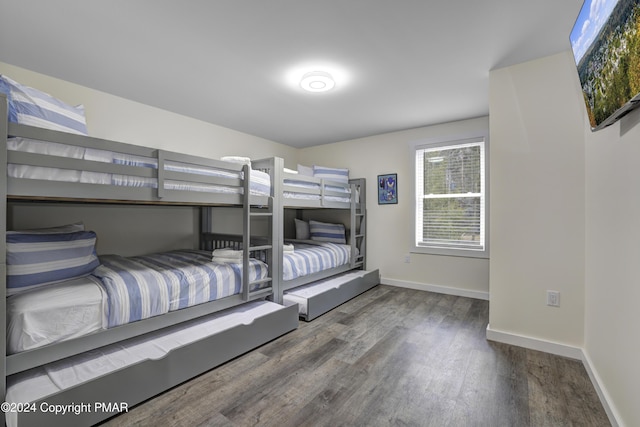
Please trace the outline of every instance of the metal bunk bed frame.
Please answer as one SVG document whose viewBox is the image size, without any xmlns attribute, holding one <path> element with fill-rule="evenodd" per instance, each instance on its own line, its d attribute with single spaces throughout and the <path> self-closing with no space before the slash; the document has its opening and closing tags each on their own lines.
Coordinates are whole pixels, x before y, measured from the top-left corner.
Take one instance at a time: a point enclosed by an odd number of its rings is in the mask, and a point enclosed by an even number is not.
<svg viewBox="0 0 640 427">
<path fill-rule="evenodd" d="M 365 273 L 359 277 L 351 279 L 348 284 L 313 297 L 309 299 L 307 313 L 300 316 L 305 320 L 309 321 L 379 284 L 379 270 L 366 271 L 366 182 L 365 178 L 350 179 L 348 186 L 350 190 L 349 201 L 339 201 L 328 199 L 329 196 L 345 197 L 345 192 L 328 189 L 327 186 L 340 187 L 348 187 L 344 183 L 313 177 L 309 177 L 285 172 L 283 159 L 275 159 L 275 171 L 271 172 L 274 194 L 282 196 L 276 198 L 277 209 L 282 212 L 279 231 L 280 253 L 273 253 L 279 256 L 277 265 L 279 270 L 277 277 L 276 296 L 277 303 L 283 303 L 284 292 L 310 283 L 340 275 L 355 270 L 361 270 Z M 281 249 L 284 242 L 284 209 L 330 209 L 349 210 L 349 232 L 351 251 L 350 263 L 345 265 L 287 281 L 283 281 L 283 254 Z M 303 181 L 320 185 L 315 190 L 286 184 L 285 180 Z M 315 195 L 315 200 L 284 197 L 284 192 L 289 192 Z"/>
<path fill-rule="evenodd" d="M 266 252 L 271 271 L 268 279 L 262 281 L 271 281 L 271 287 L 250 293 L 249 274 L 243 274 L 243 290 L 240 294 L 94 333 L 86 336 L 7 356 L 6 339 L 0 340 L 0 368 L 2 400 L 6 397 L 6 377 L 48 363 L 214 313 L 257 299 L 276 298 L 278 281 L 271 279 L 278 274 L 279 240 L 280 210 L 274 206 L 273 187 L 271 197 L 250 195 L 250 167 L 193 156 L 9 123 L 6 97 L 0 93 L 0 137 L 3 141 L 0 150 L 0 240 L 0 319 L 0 330 L 6 331 L 6 252 L 7 199 L 65 201 L 97 203 L 194 205 L 202 207 L 201 248 L 212 245 L 210 231 L 211 206 L 243 206 L 243 271 L 248 272 L 249 254 L 255 251 Z M 160 360 L 139 364 L 46 398 L 48 403 L 80 402 L 92 396 L 105 401 L 126 401 L 133 405 L 298 327 L 297 313 L 288 307 L 266 316 L 251 325 L 241 325 L 223 333 L 181 348 Z M 158 158 L 158 169 L 110 164 L 21 152 L 7 152 L 6 141 L 8 135 Z M 7 177 L 7 163 L 112 173 L 157 178 L 158 188 L 138 188 L 38 180 L 25 180 Z M 163 165 L 167 160 L 242 171 L 246 179 L 231 180 L 195 174 L 165 171 Z M 164 190 L 164 181 L 168 179 L 209 184 L 243 186 L 243 195 Z M 255 217 L 268 217 L 271 222 L 270 235 L 257 247 L 251 240 L 251 220 Z M 52 421 L 43 413 L 19 414 L 20 425 L 68 425 L 69 421 L 59 417 Z M 73 422 L 94 423 L 106 418 L 104 414 L 86 413 L 74 418 Z M 272 167 L 276 159 L 266 159 L 256 163 L 266 168 Z M 154 372 L 169 372 L 165 375 L 153 376 Z M 189 360 L 184 365 L 175 360 Z M 255 209 L 256 204 L 264 209 Z"/>
</svg>

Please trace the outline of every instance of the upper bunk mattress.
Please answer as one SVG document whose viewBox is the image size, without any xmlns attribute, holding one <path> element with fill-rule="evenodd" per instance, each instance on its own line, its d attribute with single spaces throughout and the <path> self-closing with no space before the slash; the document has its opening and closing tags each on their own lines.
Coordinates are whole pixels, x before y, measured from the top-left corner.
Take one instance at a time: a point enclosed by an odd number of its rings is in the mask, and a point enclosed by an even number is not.
<svg viewBox="0 0 640 427">
<path fill-rule="evenodd" d="M 17 137 L 7 139 L 7 150 L 25 152 L 105 163 L 158 169 L 158 162 L 155 158 L 81 147 L 77 146 Z M 8 176 L 13 178 L 47 180 L 68 182 L 136 187 L 158 188 L 157 179 L 111 173 L 94 172 L 38 166 L 8 164 Z M 222 178 L 235 179 L 243 179 L 243 173 L 173 161 L 167 161 L 164 165 L 164 171 L 179 172 Z M 166 180 L 164 188 L 168 190 L 198 191 L 202 192 L 219 193 L 242 194 L 242 187 L 238 187 L 171 180 Z M 271 191 L 271 182 L 269 174 L 256 170 L 251 170 L 250 181 L 250 190 L 252 195 L 269 196 Z"/>
</svg>

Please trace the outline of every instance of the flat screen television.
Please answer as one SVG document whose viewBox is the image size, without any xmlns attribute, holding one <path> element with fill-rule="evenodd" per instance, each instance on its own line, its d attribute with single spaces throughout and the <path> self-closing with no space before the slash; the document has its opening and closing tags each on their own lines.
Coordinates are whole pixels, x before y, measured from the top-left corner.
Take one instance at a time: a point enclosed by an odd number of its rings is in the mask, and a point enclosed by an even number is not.
<svg viewBox="0 0 640 427">
<path fill-rule="evenodd" d="M 634 109 L 640 106 L 640 0 L 585 0 L 570 35 L 570 40 L 592 132 L 613 124 Z"/>
</svg>

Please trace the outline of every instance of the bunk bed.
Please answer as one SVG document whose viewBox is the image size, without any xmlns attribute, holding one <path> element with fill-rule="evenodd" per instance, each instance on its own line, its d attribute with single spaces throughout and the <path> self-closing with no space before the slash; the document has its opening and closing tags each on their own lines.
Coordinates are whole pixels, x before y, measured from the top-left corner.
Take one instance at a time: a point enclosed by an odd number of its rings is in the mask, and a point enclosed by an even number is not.
<svg viewBox="0 0 640 427">
<path fill-rule="evenodd" d="M 0 93 L 1 176 L 0 195 L 0 228 L 3 238 L 0 247 L 0 311 L 13 313 L 37 305 L 30 297 L 41 291 L 52 305 L 86 294 L 90 296 L 85 304 L 93 313 L 94 321 L 58 340 L 24 341 L 18 334 L 23 327 L 10 316 L 11 333 L 8 340 L 0 340 L 3 401 L 8 401 L 7 426 L 94 424 L 296 328 L 299 316 L 294 307 L 278 305 L 279 248 L 278 231 L 281 221 L 271 176 L 258 174 L 258 169 L 271 170 L 278 159 L 257 161 L 252 165 L 211 159 L 137 146 L 21 124 L 7 120 L 11 113 L 5 95 Z M 76 223 L 50 230 L 7 232 L 7 205 L 16 202 L 171 205 L 192 206 L 201 212 L 200 249 L 129 258 L 113 256 L 100 257 L 95 254 L 95 236 Z M 13 272 L 21 271 L 13 257 L 14 245 L 59 239 L 61 234 L 77 236 L 90 251 L 82 256 L 90 273 L 45 286 L 40 278 L 25 282 L 15 279 Z M 224 242 L 216 241 L 211 231 L 213 206 L 230 206 L 242 209 L 242 248 L 234 262 L 215 262 L 210 248 L 224 248 Z M 106 299 L 100 296 L 109 286 L 122 293 L 122 275 L 135 276 L 141 291 L 159 287 L 168 294 L 153 300 L 152 308 L 137 311 L 127 304 L 116 305 L 111 294 Z M 195 282 L 219 279 L 212 289 L 195 291 L 175 278 L 180 275 L 192 277 L 193 269 L 209 271 Z M 256 217 L 267 218 L 269 235 L 253 238 L 251 223 Z M 163 267 L 157 272 L 150 267 L 163 263 L 191 268 L 190 273 L 170 273 Z M 109 314 L 106 327 L 102 327 L 99 317 L 105 310 Z M 7 330 L 7 316 L 1 316 L 0 326 Z M 121 404 L 96 408 L 96 402 Z M 143 271 L 154 279 L 139 279 Z M 58 408 L 66 408 L 65 413 L 51 414 Z M 63 295 L 57 301 L 52 295 Z"/>
<path fill-rule="evenodd" d="M 363 178 L 349 179 L 347 169 L 299 166 L 298 171 L 292 171 L 284 168 L 282 160 L 275 161 L 275 172 L 271 171 L 275 194 L 283 195 L 277 201 L 283 220 L 291 221 L 284 212 L 295 212 L 294 227 L 286 227 L 296 231 L 285 237 L 284 226 L 279 231 L 283 243 L 280 247 L 278 285 L 278 301 L 286 305 L 298 305 L 300 317 L 307 321 L 311 320 L 379 284 L 379 271 L 366 269 L 366 182 Z M 344 225 L 313 220 L 314 214 L 327 209 L 340 211 L 348 216 Z"/>
</svg>

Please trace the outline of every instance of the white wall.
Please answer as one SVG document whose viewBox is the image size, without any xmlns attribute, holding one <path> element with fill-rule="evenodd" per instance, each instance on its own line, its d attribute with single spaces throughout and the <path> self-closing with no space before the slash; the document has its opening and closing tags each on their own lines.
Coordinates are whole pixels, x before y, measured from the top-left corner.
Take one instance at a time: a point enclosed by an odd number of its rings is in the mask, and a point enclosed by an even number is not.
<svg viewBox="0 0 640 427">
<path fill-rule="evenodd" d="M 367 247 L 369 268 L 379 268 L 384 283 L 472 296 L 487 299 L 489 287 L 489 261 L 485 259 L 429 255 L 412 253 L 408 264 L 404 262 L 404 257 L 409 254 L 412 240 L 413 205 L 412 194 L 412 159 L 411 142 L 439 137 L 464 134 L 479 130 L 487 130 L 489 123 L 488 117 L 474 119 L 426 127 L 302 149 L 298 155 L 301 164 L 349 168 L 351 177 L 363 177 L 367 179 L 367 202 L 368 220 Z M 377 174 L 398 173 L 398 205 L 377 205 Z"/>
<path fill-rule="evenodd" d="M 505 332 L 498 337 L 524 337 L 523 344 L 549 343 L 578 349 L 611 418 L 620 425 L 633 426 L 640 425 L 637 397 L 640 393 L 640 369 L 636 356 L 640 351 L 638 302 L 640 297 L 640 197 L 637 160 L 640 156 L 640 127 L 632 122 L 640 122 L 640 111 L 629 116 L 621 123 L 632 129 L 621 137 L 619 124 L 595 133 L 589 130 L 572 54 L 568 52 L 494 71 L 490 74 L 491 150 L 491 192 L 490 331 Z M 561 291 L 561 308 L 545 307 L 545 292 L 548 288 Z"/>
<path fill-rule="evenodd" d="M 621 135 L 617 124 L 595 133 L 587 132 L 586 139 L 586 292 L 585 345 L 586 352 L 619 416 L 626 426 L 640 426 L 640 409 L 637 404 L 640 393 L 640 365 L 637 358 L 640 350 L 640 125 L 636 125 L 627 134 Z M 623 119 L 622 125 L 640 121 L 640 110 Z"/>
<path fill-rule="evenodd" d="M 570 54 L 558 55 L 494 71 L 490 73 L 491 161 L 490 194 L 491 205 L 490 234 L 491 247 L 490 276 L 490 328 L 495 330 L 579 347 L 583 346 L 585 259 L 584 248 L 585 158 L 583 116 L 579 90 Z M 561 307 L 547 307 L 546 290 L 561 291 Z"/>
</svg>

